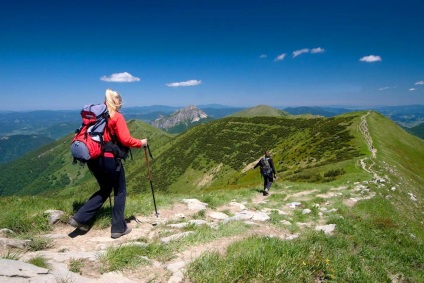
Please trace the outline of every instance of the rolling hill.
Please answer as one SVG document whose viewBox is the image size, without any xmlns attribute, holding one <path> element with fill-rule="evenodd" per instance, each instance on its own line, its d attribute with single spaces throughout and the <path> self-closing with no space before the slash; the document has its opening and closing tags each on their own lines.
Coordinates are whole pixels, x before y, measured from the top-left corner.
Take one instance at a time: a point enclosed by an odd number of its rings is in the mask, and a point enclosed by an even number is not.
<svg viewBox="0 0 424 283">
<path fill-rule="evenodd" d="M 260 105 L 258 106 L 242 110 L 232 114 L 228 115 L 228 117 L 249 117 L 266 116 L 279 117 L 286 116 L 290 115 L 287 112 L 271 107 L 267 105 Z"/>
</svg>

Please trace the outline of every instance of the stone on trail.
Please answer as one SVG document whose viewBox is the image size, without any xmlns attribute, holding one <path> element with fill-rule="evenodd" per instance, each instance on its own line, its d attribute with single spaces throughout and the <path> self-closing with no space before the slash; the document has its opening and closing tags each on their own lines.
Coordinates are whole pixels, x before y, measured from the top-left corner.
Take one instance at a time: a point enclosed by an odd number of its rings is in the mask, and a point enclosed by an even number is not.
<svg viewBox="0 0 424 283">
<path fill-rule="evenodd" d="M 301 204 L 300 202 L 290 202 L 292 203 L 288 203 L 287 206 L 289 206 L 289 207 L 294 209 L 295 208 L 298 206 L 302 205 Z"/>
<path fill-rule="evenodd" d="M 243 211 L 244 212 L 237 213 L 235 216 L 231 217 L 228 218 L 223 221 L 223 224 L 225 224 L 231 221 L 251 220 L 262 221 L 266 221 L 270 219 L 270 218 L 267 213 L 261 212 Z"/>
<path fill-rule="evenodd" d="M 336 226 L 336 224 L 327 224 L 329 225 L 317 226 L 316 225 L 315 230 L 319 231 L 323 231 L 326 234 L 330 234 L 335 230 Z"/>
<path fill-rule="evenodd" d="M 213 212 L 209 214 L 209 218 L 210 217 L 214 219 L 221 220 L 227 219 L 229 216 L 227 214 L 220 212 Z"/>
<path fill-rule="evenodd" d="M 182 201 L 187 204 L 188 208 L 188 209 L 193 210 L 200 210 L 207 209 L 205 208 L 209 205 L 206 203 L 200 202 L 199 200 L 195 199 L 183 199 Z"/>
<path fill-rule="evenodd" d="M 0 259 L 0 282 L 8 283 L 9 282 L 37 282 L 56 283 L 56 280 L 53 274 L 50 273 L 48 269 L 38 267 L 34 265 L 20 261 L 7 259 Z"/>
<path fill-rule="evenodd" d="M 60 210 L 47 210 L 43 212 L 48 215 L 48 220 L 50 225 L 57 223 L 64 214 L 64 212 Z"/>
<path fill-rule="evenodd" d="M 0 246 L 2 246 L 4 248 L 13 248 L 24 249 L 28 246 L 31 241 L 32 240 L 24 240 L 14 239 L 4 238 L 0 238 Z"/>
</svg>

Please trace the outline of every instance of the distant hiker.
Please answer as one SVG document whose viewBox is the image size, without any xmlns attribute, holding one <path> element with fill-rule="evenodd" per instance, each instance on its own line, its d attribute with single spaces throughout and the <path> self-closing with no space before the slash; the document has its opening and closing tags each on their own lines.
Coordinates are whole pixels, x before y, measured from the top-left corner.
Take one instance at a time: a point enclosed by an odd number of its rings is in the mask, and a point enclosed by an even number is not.
<svg viewBox="0 0 424 283">
<path fill-rule="evenodd" d="M 122 105 L 122 99 L 119 93 L 113 90 L 107 89 L 105 95 L 105 103 L 108 109 L 110 117 L 107 123 L 107 128 L 104 133 L 104 141 L 106 145 L 110 145 L 109 151 L 106 146 L 102 157 L 88 160 L 87 165 L 99 184 L 100 189 L 92 195 L 88 201 L 82 206 L 74 216 L 69 219 L 68 224 L 85 232 L 89 230 L 89 222 L 96 214 L 110 195 L 112 188 L 114 191 L 114 203 L 112 215 L 111 238 L 118 238 L 131 232 L 132 228 L 127 225 L 124 216 L 126 197 L 126 181 L 124 168 L 114 148 L 117 144 L 121 147 L 136 148 L 140 148 L 147 145 L 147 139 L 137 139 L 132 137 L 130 133 L 124 117 L 119 111 Z"/>
<path fill-rule="evenodd" d="M 269 151 L 265 151 L 265 155 L 254 167 L 254 169 L 260 166 L 260 171 L 264 179 L 264 186 L 263 195 L 265 196 L 269 195 L 269 191 L 274 179 L 276 179 L 276 172 L 273 161 L 270 155 Z"/>
</svg>

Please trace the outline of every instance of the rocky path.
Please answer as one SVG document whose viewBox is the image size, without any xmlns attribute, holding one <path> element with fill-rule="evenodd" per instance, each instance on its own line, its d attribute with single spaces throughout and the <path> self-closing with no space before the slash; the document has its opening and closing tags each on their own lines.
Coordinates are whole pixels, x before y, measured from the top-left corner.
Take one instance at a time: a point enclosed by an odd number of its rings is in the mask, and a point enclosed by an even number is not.
<svg viewBox="0 0 424 283">
<path fill-rule="evenodd" d="M 334 224 L 326 224 L 327 217 L 336 213 L 338 209 L 334 204 L 342 198 L 345 204 L 350 206 L 363 199 L 372 197 L 372 193 L 367 189 L 366 185 L 357 183 L 352 187 L 336 187 L 324 192 L 316 190 L 289 193 L 291 188 L 278 186 L 272 192 L 271 196 L 265 197 L 258 193 L 250 201 L 240 202 L 234 201 L 216 209 L 209 209 L 206 203 L 202 203 L 195 199 L 186 199 L 170 208 L 160 211 L 161 215 L 160 219 L 138 217 L 141 223 L 132 220 L 130 224 L 134 229 L 129 235 L 116 239 L 110 238 L 110 229 L 93 229 L 84 235 L 63 223 L 54 224 L 52 233 L 43 236 L 52 240 L 49 248 L 42 251 L 30 252 L 24 252 L 18 261 L 21 265 L 12 265 L 6 268 L 7 264 L 1 260 L 0 282 L 30 282 L 34 279 L 41 280 L 36 282 L 114 282 L 157 282 L 183 282 L 185 266 L 206 251 L 215 250 L 225 251 L 226 247 L 232 243 L 252 235 L 261 235 L 289 240 L 297 237 L 306 229 L 318 229 L 330 234 L 336 228 Z M 182 228 L 188 224 L 195 225 L 208 225 L 212 227 L 219 225 L 225 225 L 231 221 L 242 221 L 252 226 L 245 234 L 221 238 L 208 243 L 191 246 L 182 252 L 175 255 L 173 259 L 168 262 L 160 262 L 151 260 L 149 265 L 140 267 L 135 270 L 127 270 L 101 274 L 99 258 L 110 247 L 116 247 L 121 245 L 140 244 L 139 238 L 147 239 L 148 242 L 158 240 L 164 244 L 174 241 L 187 235 Z M 28 264 L 24 267 L 20 266 L 37 256 L 45 257 L 50 265 L 50 270 L 40 269 Z M 296 222 L 294 215 L 297 211 L 303 214 L 311 214 L 313 209 L 318 209 L 318 221 Z M 80 274 L 69 271 L 70 262 L 75 260 L 82 261 L 85 265 Z M 270 224 L 270 214 L 275 212 L 282 216 L 281 225 Z M 190 217 L 201 210 L 205 211 L 205 217 L 201 220 L 195 220 Z M 317 197 L 322 198 L 326 200 L 324 204 L 318 204 L 310 201 Z M 299 228 L 297 233 L 290 233 L 288 227 L 294 225 Z M 170 236 L 162 237 L 165 230 Z M 284 202 L 278 195 L 284 194 Z M 24 275 L 22 271 L 28 269 Z M 158 224 L 153 226 L 153 221 Z"/>
<path fill-rule="evenodd" d="M 290 240 L 299 236 L 304 230 L 311 229 L 321 230 L 330 235 L 337 227 L 327 221 L 328 217 L 337 213 L 339 204 L 352 206 L 359 201 L 370 198 L 375 195 L 368 187 L 368 182 L 358 183 L 327 189 L 314 189 L 306 191 L 297 191 L 291 187 L 279 184 L 278 179 L 271 191 L 271 196 L 265 197 L 258 193 L 250 199 L 235 200 L 215 209 L 210 209 L 207 203 L 203 203 L 196 199 L 185 199 L 166 209 L 160 209 L 160 218 L 137 216 L 138 222 L 131 220 L 129 224 L 134 228 L 129 235 L 116 239 L 110 238 L 110 229 L 91 229 L 87 234 L 82 234 L 65 223 L 57 222 L 53 226 L 52 232 L 42 236 L 51 239 L 51 245 L 45 250 L 33 252 L 26 251 L 22 242 L 19 260 L 0 259 L 0 282 L 144 282 L 184 282 L 185 267 L 204 252 L 212 250 L 224 251 L 229 244 L 252 235 L 260 235 Z M 125 270 L 118 272 L 100 273 L 101 264 L 99 258 L 111 247 L 142 244 L 138 239 L 147 239 L 148 243 L 157 241 L 165 245 L 186 236 L 188 232 L 184 232 L 185 225 L 207 225 L 211 227 L 225 225 L 232 221 L 243 221 L 252 227 L 245 234 L 221 238 L 205 244 L 196 244 L 173 256 L 171 261 L 163 262 L 147 259 L 150 263 L 131 270 Z M 376 158 L 377 151 L 373 147 L 366 123 L 367 113 L 362 119 L 359 128 L 372 154 L 372 158 Z M 12 239 L 0 235 L 1 249 L 2 255 L 16 249 L 16 244 L 11 244 Z M 26 262 L 40 256 L 48 260 L 50 269 L 39 268 Z M 84 263 L 79 274 L 69 270 L 71 261 L 80 261 Z M 278 226 L 269 221 L 272 213 L 278 213 L 282 219 Z M 371 167 L 366 165 L 367 161 L 361 160 L 361 167 L 375 176 L 373 180 L 378 177 Z M 295 221 L 298 213 L 305 215 L 306 222 Z M 204 217 L 200 220 L 192 218 L 200 211 L 204 211 Z M 320 203 L 313 203 L 317 198 L 325 200 Z M 316 211 L 318 217 L 307 217 Z"/>
</svg>

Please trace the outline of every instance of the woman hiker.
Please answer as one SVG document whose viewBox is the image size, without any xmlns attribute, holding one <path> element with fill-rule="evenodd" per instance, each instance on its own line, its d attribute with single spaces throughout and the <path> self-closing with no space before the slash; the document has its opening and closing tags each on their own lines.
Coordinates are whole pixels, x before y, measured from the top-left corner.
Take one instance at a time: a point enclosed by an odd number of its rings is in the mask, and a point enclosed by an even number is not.
<svg viewBox="0 0 424 283">
<path fill-rule="evenodd" d="M 69 219 L 68 224 L 84 232 L 89 230 L 89 222 L 96 214 L 110 195 L 113 188 L 114 193 L 114 203 L 112 215 L 111 238 L 118 238 L 131 232 L 132 228 L 127 225 L 124 216 L 126 197 L 126 181 L 124 168 L 121 162 L 118 162 L 114 153 L 105 149 L 102 157 L 92 160 L 88 160 L 87 164 L 89 169 L 95 177 L 100 187 L 78 211 L 74 216 Z M 125 147 L 140 148 L 147 145 L 147 139 L 137 139 L 131 136 L 125 120 L 123 116 L 119 111 L 122 105 L 122 97 L 118 92 L 107 89 L 105 95 L 105 103 L 108 109 L 110 115 L 107 126 L 104 133 L 104 143 L 115 141 Z"/>
</svg>

